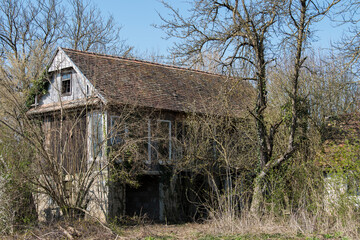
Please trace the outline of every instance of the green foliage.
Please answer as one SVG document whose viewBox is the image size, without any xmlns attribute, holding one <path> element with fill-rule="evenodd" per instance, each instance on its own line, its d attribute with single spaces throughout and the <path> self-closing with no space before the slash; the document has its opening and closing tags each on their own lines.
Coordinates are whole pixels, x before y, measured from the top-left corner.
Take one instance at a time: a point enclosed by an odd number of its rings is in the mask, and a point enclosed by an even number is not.
<svg viewBox="0 0 360 240">
<path fill-rule="evenodd" d="M 345 139 L 343 143 L 335 143 L 331 145 L 326 147 L 326 153 L 322 157 L 324 164 L 326 160 L 326 166 L 330 172 L 334 172 L 353 171 L 360 172 L 360 164 L 359 166 L 360 160 L 359 158 L 360 154 L 360 148 L 359 144 L 350 142 L 349 140 Z"/>
<path fill-rule="evenodd" d="M 346 203 L 350 199 L 347 197 L 352 196 L 359 195 L 360 167 L 360 146 L 355 142 L 350 141 L 346 139 L 341 143 L 333 144 L 326 147 L 326 154 L 320 155 L 319 159 L 320 162 L 325 165 L 327 172 L 330 177 L 332 184 L 335 184 L 339 188 L 337 193 L 339 197 L 345 197 Z M 355 201 L 358 198 L 354 198 Z"/>
<path fill-rule="evenodd" d="M 110 173 L 109 176 L 109 181 L 118 183 L 123 184 L 127 184 L 133 187 L 138 187 L 139 185 L 137 178 L 139 174 L 138 168 L 139 168 L 138 163 L 135 158 L 136 153 L 137 149 L 137 144 L 130 144 L 121 150 L 117 150 L 109 148 L 110 150 L 108 154 L 109 159 L 111 159 L 111 164 L 109 164 Z M 121 159 L 121 162 L 117 162 L 118 159 Z"/>
<path fill-rule="evenodd" d="M 1 185 L 0 202 L 0 230 L 6 232 L 13 228 L 20 228 L 24 226 L 28 226 L 36 223 L 37 217 L 35 210 L 34 200 L 32 195 L 33 187 L 31 183 L 25 178 L 23 174 L 31 171 L 31 160 L 33 156 L 32 148 L 20 139 L 6 138 L 5 134 L 1 136 L 0 143 L 0 155 L 1 159 L 0 172 Z"/>
<path fill-rule="evenodd" d="M 293 211 L 304 211 L 310 214 L 316 213 L 323 200 L 324 179 L 323 178 L 322 169 L 317 166 L 311 161 L 302 164 L 299 160 L 301 156 L 299 156 L 282 165 L 278 168 L 276 168 L 269 172 L 267 180 L 265 184 L 266 190 L 265 206 L 268 213 L 274 214 L 277 216 L 281 216 L 286 217 L 291 215 Z"/>
<path fill-rule="evenodd" d="M 310 107 L 310 105 L 307 99 L 303 97 L 299 96 L 297 99 L 297 105 L 296 107 L 298 120 L 300 120 L 299 125 L 303 122 L 302 119 L 307 119 L 310 115 L 310 111 L 309 113 Z M 282 118 L 283 120 L 286 124 L 288 126 L 290 125 L 292 118 L 292 114 L 291 112 L 292 104 L 290 100 L 280 107 L 282 114 Z"/>
<path fill-rule="evenodd" d="M 40 77 L 31 81 L 31 87 L 29 90 L 27 98 L 25 104 L 27 108 L 30 108 L 33 103 L 34 105 L 35 99 L 35 97 L 38 96 L 39 98 L 44 95 L 47 94 L 50 82 L 49 83 L 48 74 L 48 68 L 46 68 L 40 76 Z"/>
<path fill-rule="evenodd" d="M 162 236 L 160 237 L 156 237 L 148 236 L 150 237 L 145 237 L 144 240 L 164 240 L 173 239 L 173 237 L 169 236 L 164 236 L 166 237 Z"/>
<path fill-rule="evenodd" d="M 328 239 L 345 240 L 349 240 L 351 239 L 345 236 L 343 236 L 343 233 L 339 232 L 335 232 L 337 233 L 330 233 L 322 234 L 321 237 L 316 236 L 308 237 L 304 238 L 307 240 L 313 240 Z"/>
<path fill-rule="evenodd" d="M 238 235 L 239 234 L 231 235 L 220 235 L 216 236 L 212 235 L 207 235 L 198 239 L 205 240 L 262 240 L 275 239 L 279 240 L 292 239 L 298 239 L 295 237 L 289 237 L 285 235 L 277 233 L 273 234 L 268 234 L 264 233 L 264 234 L 244 234 Z"/>
</svg>

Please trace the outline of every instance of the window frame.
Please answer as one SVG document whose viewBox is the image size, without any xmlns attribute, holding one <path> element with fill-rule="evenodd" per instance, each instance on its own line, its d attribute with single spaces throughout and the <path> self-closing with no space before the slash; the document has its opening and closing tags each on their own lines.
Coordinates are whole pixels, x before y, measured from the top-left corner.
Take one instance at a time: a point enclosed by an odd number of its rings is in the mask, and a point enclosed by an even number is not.
<svg viewBox="0 0 360 240">
<path fill-rule="evenodd" d="M 70 70 L 62 72 L 61 73 L 60 86 L 61 96 L 70 96 L 72 93 L 72 71 Z M 64 89 L 64 82 L 69 82 L 69 91 L 63 91 L 68 89 Z M 69 77 L 68 78 L 64 78 L 65 75 L 69 75 Z"/>
<path fill-rule="evenodd" d="M 120 129 L 117 123 L 116 124 L 116 120 L 121 120 L 120 116 L 115 115 L 111 115 L 110 118 L 110 146 L 115 146 L 119 144 L 124 144 L 129 133 L 129 130 L 127 124 L 125 123 L 123 129 Z M 122 133 L 123 130 L 123 134 Z M 122 135 L 124 136 L 121 136 Z"/>
<path fill-rule="evenodd" d="M 148 163 L 152 163 L 154 160 L 158 162 L 157 163 L 161 164 L 170 163 L 172 162 L 172 121 L 170 120 L 160 119 L 158 120 L 157 120 L 155 125 L 151 125 L 151 123 L 149 120 L 148 124 L 148 140 L 149 138 L 148 145 Z M 158 136 L 154 136 L 153 134 L 158 132 L 159 126 L 162 123 L 167 123 L 168 128 L 167 135 L 168 151 L 168 155 L 165 160 L 165 158 L 161 158 L 161 156 L 159 156 L 159 141 Z M 155 127 L 154 132 L 153 130 L 151 134 L 151 126 Z M 162 139 L 166 141 L 166 138 Z"/>
<path fill-rule="evenodd" d="M 96 111 L 90 113 L 90 125 L 91 129 L 90 140 L 90 153 L 93 161 L 96 161 L 102 159 L 104 153 L 104 149 L 103 149 L 105 137 L 103 132 L 104 122 L 104 117 L 103 113 Z"/>
<path fill-rule="evenodd" d="M 157 121 L 161 124 L 162 123 L 168 123 L 168 155 L 167 159 L 170 163 L 172 160 L 172 124 L 171 120 L 159 120 Z M 159 163 L 162 164 L 162 160 L 160 159 L 159 158 Z M 166 140 L 165 138 L 164 140 Z"/>
</svg>

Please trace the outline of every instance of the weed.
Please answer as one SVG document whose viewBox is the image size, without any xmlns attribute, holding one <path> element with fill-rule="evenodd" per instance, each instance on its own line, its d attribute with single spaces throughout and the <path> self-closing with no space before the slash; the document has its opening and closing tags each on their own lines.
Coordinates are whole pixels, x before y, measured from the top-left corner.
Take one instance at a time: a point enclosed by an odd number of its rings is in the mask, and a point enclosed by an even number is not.
<svg viewBox="0 0 360 240">
<path fill-rule="evenodd" d="M 148 236 L 150 237 L 145 237 L 144 240 L 166 240 L 173 239 L 173 237 L 167 236 L 158 237 L 154 237 Z"/>
</svg>

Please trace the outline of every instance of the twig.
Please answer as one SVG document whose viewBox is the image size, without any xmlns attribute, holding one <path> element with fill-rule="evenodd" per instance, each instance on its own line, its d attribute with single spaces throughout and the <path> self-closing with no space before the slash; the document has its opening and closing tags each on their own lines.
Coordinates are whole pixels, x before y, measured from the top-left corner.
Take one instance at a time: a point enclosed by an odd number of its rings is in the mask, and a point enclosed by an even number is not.
<svg viewBox="0 0 360 240">
<path fill-rule="evenodd" d="M 31 231 L 30 232 L 31 234 L 38 239 L 42 240 L 44 238 L 42 238 L 38 236 L 34 233 Z"/>
<path fill-rule="evenodd" d="M 63 228 L 59 225 L 59 227 L 63 232 L 66 236 L 67 237 L 72 240 L 73 239 L 74 239 L 70 233 L 65 229 Z"/>
</svg>

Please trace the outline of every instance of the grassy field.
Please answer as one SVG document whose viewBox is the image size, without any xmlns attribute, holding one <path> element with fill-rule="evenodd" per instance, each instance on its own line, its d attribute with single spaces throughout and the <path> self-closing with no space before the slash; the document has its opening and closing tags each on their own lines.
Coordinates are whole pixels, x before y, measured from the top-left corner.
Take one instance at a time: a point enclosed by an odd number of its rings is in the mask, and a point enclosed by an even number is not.
<svg viewBox="0 0 360 240">
<path fill-rule="evenodd" d="M 211 223 L 191 223 L 175 225 L 155 224 L 140 224 L 132 226 L 124 226 L 112 225 L 106 226 L 98 223 L 83 220 L 83 221 L 68 222 L 64 221 L 51 224 L 44 224 L 31 227 L 27 227 L 21 230 L 14 231 L 12 234 L 3 234 L 0 239 L 67 239 L 99 239 L 103 240 L 110 239 L 133 239 L 156 240 L 187 239 L 214 240 L 218 240 L 222 239 L 229 240 L 260 240 L 277 239 L 281 240 L 290 239 L 320 240 L 325 239 L 353 239 L 341 233 L 333 233 L 329 234 L 323 233 L 308 235 L 301 233 L 296 233 L 290 229 L 278 228 L 266 228 L 253 226 L 253 229 L 242 229 L 241 226 L 234 226 L 230 232 L 226 227 L 222 229 Z"/>
<path fill-rule="evenodd" d="M 151 225 L 137 226 L 123 229 L 122 234 L 118 235 L 125 239 L 131 238 L 135 239 L 158 240 L 183 239 L 217 240 L 223 239 L 228 240 L 260 240 L 277 239 L 281 240 L 290 239 L 303 239 L 310 240 L 333 239 L 352 239 L 345 236 L 341 233 L 327 234 L 305 235 L 301 233 L 284 232 L 278 233 L 270 231 L 272 233 L 257 232 L 255 228 L 250 233 L 238 233 L 235 231 L 231 233 L 226 231 L 222 232 L 221 229 L 217 229 L 211 224 L 200 224 L 190 223 L 192 224 L 174 225 Z"/>
</svg>

